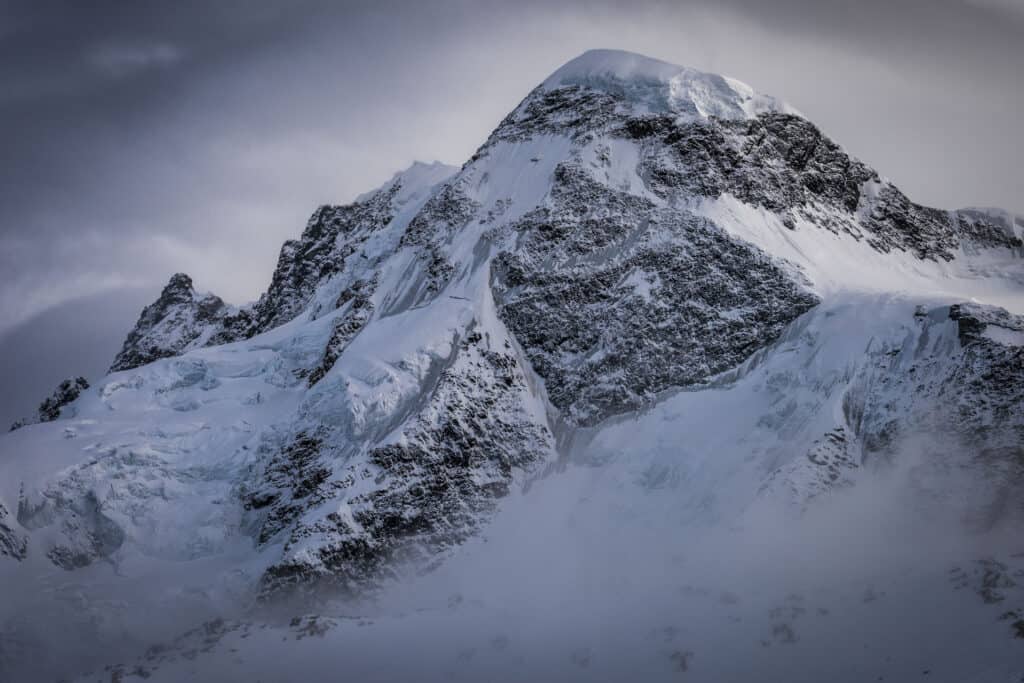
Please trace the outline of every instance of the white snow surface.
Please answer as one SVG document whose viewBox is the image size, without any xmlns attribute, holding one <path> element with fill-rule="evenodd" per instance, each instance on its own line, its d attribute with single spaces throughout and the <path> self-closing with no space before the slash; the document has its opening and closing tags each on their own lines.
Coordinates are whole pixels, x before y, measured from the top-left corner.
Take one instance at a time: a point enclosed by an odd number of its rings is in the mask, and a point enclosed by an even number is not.
<svg viewBox="0 0 1024 683">
<path fill-rule="evenodd" d="M 787 229 L 779 216 L 763 208 L 750 206 L 728 195 L 714 199 L 700 199 L 695 204 L 696 211 L 711 218 L 733 235 L 797 267 L 802 275 L 808 278 L 815 292 L 826 298 L 845 292 L 904 292 L 944 298 L 949 301 L 972 299 L 1002 307 L 1019 314 L 1024 313 L 1024 272 L 1020 250 L 1002 249 L 960 250 L 953 261 L 945 262 L 919 259 L 907 252 L 898 250 L 883 254 L 871 248 L 866 242 L 821 229 L 804 219 L 798 219 L 794 230 Z"/>
<path fill-rule="evenodd" d="M 794 108 L 775 98 L 758 93 L 749 86 L 735 79 L 675 65 L 638 54 L 617 50 L 598 49 L 588 51 L 564 65 L 543 82 L 542 88 L 549 89 L 576 85 L 625 96 L 630 102 L 651 112 L 671 111 L 685 118 L 751 118 L 765 112 L 798 113 Z"/>
<path fill-rule="evenodd" d="M 399 205 L 405 205 L 411 202 L 423 202 L 435 186 L 451 177 L 459 169 L 439 161 L 427 162 L 415 161 L 411 166 L 402 171 L 395 173 L 389 181 L 380 187 L 357 196 L 355 202 L 363 201 L 379 191 L 387 191 L 397 184 L 400 188 L 395 198 L 395 202 Z"/>
</svg>

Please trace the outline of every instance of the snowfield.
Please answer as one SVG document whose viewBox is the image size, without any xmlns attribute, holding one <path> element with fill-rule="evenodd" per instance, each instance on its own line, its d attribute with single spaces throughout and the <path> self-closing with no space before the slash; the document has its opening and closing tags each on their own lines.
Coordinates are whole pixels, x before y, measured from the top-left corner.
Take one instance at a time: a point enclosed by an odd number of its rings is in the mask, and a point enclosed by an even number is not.
<svg viewBox="0 0 1024 683">
<path fill-rule="evenodd" d="M 826 137 L 792 108 L 737 81 L 626 53 L 597 49 L 565 65 L 532 91 L 462 168 L 418 163 L 351 205 L 318 208 L 300 237 L 285 243 L 268 291 L 256 303 L 234 308 L 177 274 L 128 337 L 112 371 L 58 409 L 0 437 L 0 679 L 105 681 L 770 680 L 1009 682 L 1024 679 L 1024 217 L 993 209 L 938 210 L 920 206 Z"/>
</svg>

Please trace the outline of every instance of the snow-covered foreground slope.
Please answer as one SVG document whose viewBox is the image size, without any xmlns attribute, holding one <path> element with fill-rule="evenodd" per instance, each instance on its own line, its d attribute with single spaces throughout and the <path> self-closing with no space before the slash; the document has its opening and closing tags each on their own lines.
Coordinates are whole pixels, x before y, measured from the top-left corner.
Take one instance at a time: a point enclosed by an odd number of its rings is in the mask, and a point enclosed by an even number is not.
<svg viewBox="0 0 1024 683">
<path fill-rule="evenodd" d="M 58 411 L 59 419 L 21 427 L 0 440 L 0 672 L 18 681 L 87 675 L 82 680 L 336 680 L 596 680 L 883 680 L 1011 681 L 1024 673 L 1024 290 L 1023 219 L 995 210 L 940 211 L 917 205 L 783 104 L 732 80 L 618 52 L 594 51 L 565 65 L 528 96 L 461 169 L 420 163 L 348 206 L 318 208 L 300 238 L 286 243 L 267 292 L 254 304 L 233 309 L 177 274 L 129 336 L 110 373 Z"/>
<path fill-rule="evenodd" d="M 339 667 L 360 680 L 521 680 L 524 675 L 549 680 L 673 680 L 683 673 L 696 680 L 900 680 L 927 675 L 940 681 L 1010 681 L 1022 674 L 1018 631 L 1024 608 L 1024 549 L 1019 536 L 1021 482 L 987 477 L 984 463 L 905 417 L 911 406 L 890 407 L 904 429 L 889 446 L 899 462 L 821 459 L 822 436 L 849 428 L 850 399 L 874 384 L 873 369 L 879 361 L 940 375 L 957 365 L 958 328 L 944 308 L 916 317 L 916 300 L 858 295 L 823 306 L 803 318 L 775 345 L 705 391 L 680 391 L 649 410 L 579 437 L 556 465 L 510 496 L 485 532 L 434 573 L 404 582 L 367 604 L 327 601 L 309 610 L 274 611 L 214 618 L 117 671 L 152 680 L 329 680 Z M 707 428 L 727 417 L 729 429 Z M 1001 506 L 1017 511 L 1008 515 L 991 512 Z M 106 680 L 109 672 L 82 680 Z M 830 477 L 837 461 L 841 477 Z"/>
</svg>

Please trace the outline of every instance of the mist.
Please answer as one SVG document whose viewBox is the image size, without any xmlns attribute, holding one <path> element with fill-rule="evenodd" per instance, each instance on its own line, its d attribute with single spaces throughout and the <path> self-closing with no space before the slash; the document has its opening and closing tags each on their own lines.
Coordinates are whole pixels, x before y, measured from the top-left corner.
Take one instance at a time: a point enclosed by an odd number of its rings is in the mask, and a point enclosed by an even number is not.
<svg viewBox="0 0 1024 683">
<path fill-rule="evenodd" d="M 8 676 L 64 677 L 92 669 L 155 680 L 328 680 L 339 674 L 366 681 L 642 680 L 873 680 L 882 675 L 945 681 L 1002 680 L 1009 670 L 987 670 L 985 660 L 1005 661 L 1013 638 L 978 641 L 1019 598 L 1014 580 L 1024 572 L 1024 547 L 1016 531 L 1024 514 L 1020 492 L 967 467 L 976 456 L 930 434 L 908 432 L 882 457 L 868 459 L 847 484 L 802 506 L 781 491 L 745 491 L 742 498 L 710 500 L 697 477 L 680 474 L 695 456 L 686 446 L 659 453 L 659 463 L 602 451 L 602 445 L 580 441 L 559 464 L 536 474 L 508 499 L 480 537 L 451 552 L 439 567 L 426 573 L 401 567 L 376 590 L 354 599 L 327 592 L 266 603 L 254 600 L 242 572 L 232 570 L 232 552 L 149 574 L 134 565 L 132 580 L 104 578 L 110 567 L 87 568 L 89 592 L 8 600 L 3 611 Z M 190 578 L 222 572 L 216 592 L 193 589 Z M 739 465 L 738 452 L 700 453 L 727 470 Z M 82 616 L 80 600 L 106 611 L 102 622 Z M 652 479 L 649 473 L 668 462 L 678 475 Z M 43 648 L 52 654 L 41 666 L 38 654 Z"/>
</svg>

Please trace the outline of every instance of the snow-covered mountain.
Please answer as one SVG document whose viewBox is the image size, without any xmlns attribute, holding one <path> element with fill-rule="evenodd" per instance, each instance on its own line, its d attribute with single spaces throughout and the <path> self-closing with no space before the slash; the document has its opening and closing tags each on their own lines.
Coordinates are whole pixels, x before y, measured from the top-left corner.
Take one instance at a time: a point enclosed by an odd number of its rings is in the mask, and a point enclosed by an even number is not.
<svg viewBox="0 0 1024 683">
<path fill-rule="evenodd" d="M 0 439 L 0 581 L 9 597 L 0 608 L 0 672 L 46 680 L 101 667 L 83 680 L 335 680 L 338 670 L 359 680 L 603 679 L 800 680 L 1019 680 L 1024 650 L 1024 218 L 993 209 L 938 210 L 916 204 L 787 105 L 734 80 L 626 53 L 599 49 L 569 62 L 529 94 L 461 168 L 418 163 L 350 205 L 318 207 L 299 239 L 285 242 L 268 289 L 254 304 L 233 308 L 178 273 L 130 332 L 108 375 L 59 406 L 51 421 L 24 425 Z"/>
</svg>

